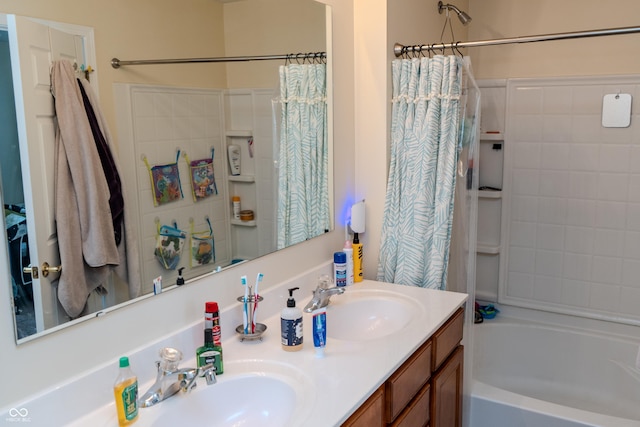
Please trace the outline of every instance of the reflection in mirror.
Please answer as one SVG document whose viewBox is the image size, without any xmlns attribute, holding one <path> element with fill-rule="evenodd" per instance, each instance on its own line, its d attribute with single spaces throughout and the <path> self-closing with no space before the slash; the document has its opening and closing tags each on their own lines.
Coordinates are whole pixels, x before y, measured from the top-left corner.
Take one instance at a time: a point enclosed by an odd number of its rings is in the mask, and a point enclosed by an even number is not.
<svg viewBox="0 0 640 427">
<path fill-rule="evenodd" d="M 1 107 L 0 122 L 3 133 L 2 180 L 8 250 L 10 261 L 17 341 L 22 342 L 111 309 L 131 299 L 153 294 L 153 280 L 161 276 L 165 291 L 175 286 L 179 270 L 186 280 L 250 260 L 332 229 L 330 183 L 327 169 L 322 170 L 324 185 L 311 197 L 313 202 L 323 201 L 314 211 L 323 212 L 322 216 L 301 211 L 297 183 L 305 177 L 304 173 L 293 180 L 284 180 L 296 168 L 309 171 L 307 161 L 329 165 L 331 131 L 323 123 L 321 132 L 312 128 L 298 145 L 284 138 L 292 125 L 287 119 L 289 104 L 286 79 L 294 79 L 303 71 L 297 62 L 280 74 L 284 61 L 208 64 L 207 68 L 185 64 L 124 68 L 106 73 L 104 63 L 99 78 L 113 81 L 115 112 L 105 111 L 106 116 L 115 118 L 110 129 L 125 193 L 125 203 L 138 243 L 140 292 L 130 292 L 130 285 L 114 275 L 90 294 L 81 314 L 70 316 L 59 303 L 55 285 L 62 273 L 54 271 L 59 262 L 53 198 L 53 164 L 41 159 L 55 159 L 54 140 L 33 142 L 37 130 L 29 129 L 29 111 L 15 110 L 12 93 L 22 95 L 19 78 L 11 80 L 11 61 L 16 59 L 10 17 L 8 26 L 0 25 L 0 99 L 8 104 Z M 311 0 L 249 0 L 223 3 L 219 8 L 224 28 L 224 56 L 244 56 L 327 51 L 326 6 Z M 50 43 L 70 28 L 70 44 L 78 53 L 51 54 L 51 58 L 69 58 L 84 68 L 97 58 L 118 56 L 118 52 L 101 52 L 102 42 L 93 47 L 92 19 L 87 19 L 86 27 L 51 24 Z M 155 84 L 160 67 L 178 67 L 183 85 Z M 197 89 L 190 79 L 210 72 L 216 83 Z M 100 67 L 88 76 L 96 93 Z M 279 235 L 296 229 L 298 237 L 278 241 Z M 234 195 L 240 199 L 240 218 L 234 217 Z M 178 193 L 171 193 L 171 179 L 179 180 Z M 314 138 L 322 142 L 314 149 L 322 154 L 311 156 Z M 311 101 L 322 101 L 325 119 L 327 102 L 321 95 Z M 146 57 L 143 49 L 137 57 L 120 59 L 155 59 Z M 291 24 L 292 7 L 300 18 Z M 290 167 L 291 158 L 306 162 Z M 48 90 L 49 81 L 37 84 Z M 175 163 L 174 171 L 162 167 Z M 46 276 L 45 261 L 52 266 Z M 233 168 L 239 159 L 239 173 Z M 306 224 L 310 231 L 299 232 Z M 174 228 L 184 232 L 174 236 Z M 32 163 L 38 158 L 46 164 Z M 188 13 L 199 13 L 192 7 Z M 49 94 L 47 104 L 53 105 Z"/>
</svg>

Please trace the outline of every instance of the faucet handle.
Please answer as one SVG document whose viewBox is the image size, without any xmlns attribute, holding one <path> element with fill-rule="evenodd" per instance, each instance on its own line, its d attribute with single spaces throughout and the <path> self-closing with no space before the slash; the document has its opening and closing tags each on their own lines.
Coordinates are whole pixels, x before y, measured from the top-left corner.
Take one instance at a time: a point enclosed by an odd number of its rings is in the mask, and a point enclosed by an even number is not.
<svg viewBox="0 0 640 427">
<path fill-rule="evenodd" d="M 330 276 L 325 274 L 318 277 L 318 283 L 317 288 L 320 289 L 326 289 L 330 288 L 331 284 Z"/>
</svg>

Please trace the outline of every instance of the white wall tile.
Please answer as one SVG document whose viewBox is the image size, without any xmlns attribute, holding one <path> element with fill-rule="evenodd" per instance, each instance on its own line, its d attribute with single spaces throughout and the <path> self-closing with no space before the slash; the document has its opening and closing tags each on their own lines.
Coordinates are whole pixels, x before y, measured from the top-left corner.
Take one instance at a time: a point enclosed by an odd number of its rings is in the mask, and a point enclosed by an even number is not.
<svg viewBox="0 0 640 427">
<path fill-rule="evenodd" d="M 629 176 L 629 187 L 627 199 L 630 202 L 640 202 L 640 174 L 633 174 Z"/>
<path fill-rule="evenodd" d="M 509 255 L 509 272 L 515 272 L 533 274 L 535 271 L 535 264 L 536 266 L 535 257 L 536 251 L 532 249 L 516 247 L 511 247 Z"/>
<path fill-rule="evenodd" d="M 592 273 L 591 280 L 598 283 L 620 284 L 622 280 L 622 259 L 620 258 L 594 256 L 592 262 Z"/>
<path fill-rule="evenodd" d="M 592 200 L 574 199 L 567 199 L 567 209 L 566 224 L 572 226 L 578 226 L 593 227 L 596 223 L 596 202 Z"/>
<path fill-rule="evenodd" d="M 508 148 L 512 151 L 512 162 L 514 168 L 536 169 L 536 170 L 540 168 L 541 144 L 534 143 L 518 142 L 520 143 L 515 143 Z M 640 160 L 640 151 L 638 154 Z"/>
<path fill-rule="evenodd" d="M 536 234 L 535 239 L 537 249 L 560 251 L 564 250 L 564 238 L 565 228 L 557 225 L 543 224 L 538 224 L 536 228 L 534 228 Z"/>
<path fill-rule="evenodd" d="M 627 230 L 640 231 L 640 203 L 628 203 L 627 206 Z"/>
<path fill-rule="evenodd" d="M 564 224 L 566 220 L 567 206 L 567 200 L 565 199 L 549 197 L 539 197 L 538 214 L 538 221 L 540 222 L 554 224 Z"/>
<path fill-rule="evenodd" d="M 515 117 L 516 124 L 515 129 L 515 136 L 514 134 L 515 141 L 521 141 L 525 142 L 532 141 L 539 141 L 542 134 L 542 117 L 538 115 L 519 115 Z"/>
<path fill-rule="evenodd" d="M 570 195 L 569 190 L 569 171 L 546 170 L 541 172 L 540 177 L 539 192 L 540 196 L 561 197 L 567 197 Z"/>
<path fill-rule="evenodd" d="M 640 290 L 640 260 L 624 259 L 622 267 L 622 284 L 628 287 L 632 287 Z M 637 308 L 640 310 L 640 307 Z"/>
<path fill-rule="evenodd" d="M 572 96 L 572 103 L 573 113 L 576 115 L 581 115 L 590 114 L 599 116 L 601 112 L 602 90 L 600 86 L 581 85 L 579 86 L 572 86 L 573 91 Z"/>
<path fill-rule="evenodd" d="M 571 144 L 571 158 L 569 164 L 570 171 L 586 171 L 590 172 L 597 171 L 599 160 L 599 153 L 600 149 L 599 145 L 589 144 Z"/>
<path fill-rule="evenodd" d="M 542 275 L 536 275 L 534 285 L 533 297 L 540 301 L 553 302 L 561 300 L 562 294 L 562 279 L 557 277 L 550 277 Z"/>
<path fill-rule="evenodd" d="M 572 140 L 572 120 L 571 116 L 559 115 L 543 115 L 543 123 L 542 140 L 547 141 L 566 142 Z"/>
<path fill-rule="evenodd" d="M 629 232 L 624 234 L 624 245 L 625 257 L 630 258 L 636 260 L 640 260 L 640 233 L 636 232 Z"/>
<path fill-rule="evenodd" d="M 623 287 L 621 288 L 620 301 L 620 312 L 626 314 L 637 316 L 637 315 L 640 310 L 640 289 Z"/>
<path fill-rule="evenodd" d="M 536 231 L 537 225 L 533 222 L 512 222 L 510 231 L 509 236 L 509 244 L 512 246 L 518 246 L 532 248 L 536 248 Z"/>
<path fill-rule="evenodd" d="M 626 224 L 626 204 L 618 202 L 596 202 L 596 221 L 595 226 L 597 227 L 615 229 L 624 229 Z"/>
<path fill-rule="evenodd" d="M 603 130 L 601 124 L 601 117 L 599 111 L 598 114 L 591 115 L 577 116 L 572 116 L 572 141 L 579 143 L 587 143 L 594 144 L 602 142 L 602 134 Z"/>
<path fill-rule="evenodd" d="M 594 246 L 594 229 L 590 227 L 580 227 L 568 226 L 564 228 L 565 234 L 564 248 L 566 251 L 581 254 L 591 254 Z"/>
<path fill-rule="evenodd" d="M 593 248 L 593 254 L 598 255 L 620 257 L 624 255 L 624 233 L 623 231 L 607 229 L 602 229 L 594 228 L 595 242 Z"/>
<path fill-rule="evenodd" d="M 543 97 L 544 89 L 541 87 L 529 87 L 525 88 L 519 88 L 515 91 L 514 98 L 515 112 L 520 115 L 525 114 L 540 114 L 543 110 Z"/>
<path fill-rule="evenodd" d="M 598 174 L 595 172 L 571 172 L 569 178 L 569 193 L 571 197 L 582 199 L 595 199 L 597 196 L 597 192 Z"/>
<path fill-rule="evenodd" d="M 563 170 L 563 171 L 568 169 L 570 161 L 570 147 L 568 144 L 548 143 L 543 143 L 542 148 L 540 166 L 542 169 Z"/>
<path fill-rule="evenodd" d="M 173 114 L 174 117 L 184 117 L 192 115 L 194 112 L 191 111 L 189 103 L 189 95 L 183 93 L 179 94 L 174 93 L 173 95 L 172 93 Z"/>
<path fill-rule="evenodd" d="M 559 278 L 563 275 L 563 262 L 564 253 L 560 251 L 535 250 L 535 269 L 534 271 L 536 275 L 541 275 Z"/>
<path fill-rule="evenodd" d="M 547 87 L 543 88 L 543 110 L 544 114 L 553 114 L 566 115 L 572 113 L 573 101 L 573 91 L 571 87 Z"/>
<path fill-rule="evenodd" d="M 149 93 L 136 93 L 132 95 L 132 103 L 134 106 L 135 111 L 134 114 L 135 117 L 153 117 L 155 113 L 154 103 L 154 99 L 153 94 Z"/>
<path fill-rule="evenodd" d="M 537 221 L 538 197 L 521 196 L 513 196 L 511 199 L 511 219 L 514 221 Z"/>
<path fill-rule="evenodd" d="M 630 143 L 633 132 L 632 133 L 632 128 L 603 128 L 602 133 L 602 137 L 603 143 L 608 143 L 612 144 L 621 143 Z"/>
<path fill-rule="evenodd" d="M 534 283 L 534 276 L 531 274 L 526 274 L 515 272 L 508 272 L 508 281 L 509 285 L 506 291 L 507 295 L 511 297 L 530 299 L 533 297 Z"/>
<path fill-rule="evenodd" d="M 589 306 L 594 309 L 604 311 L 615 313 L 619 311 L 620 307 L 621 287 L 617 286 L 598 283 L 592 283 L 591 288 L 590 301 Z"/>
<path fill-rule="evenodd" d="M 602 96 L 620 90 L 634 95 L 634 112 L 640 111 L 640 77 L 637 84 L 616 83 L 613 75 L 604 85 L 601 78 L 553 78 L 508 84 L 512 103 L 507 111 L 507 125 L 513 140 L 507 141 L 509 152 L 505 166 L 512 178 L 509 193 L 510 223 L 508 229 L 508 266 L 504 295 L 546 304 L 552 311 L 562 305 L 615 316 L 627 315 L 640 320 L 640 142 L 640 116 L 633 116 L 630 128 L 603 128 L 601 124 Z"/>
<path fill-rule="evenodd" d="M 562 295 L 560 301 L 563 304 L 571 306 L 584 307 L 588 306 L 589 302 L 590 286 L 589 282 L 567 279 L 562 280 Z"/>
<path fill-rule="evenodd" d="M 600 150 L 599 162 L 599 166 L 598 170 L 604 172 L 628 172 L 629 167 L 631 148 L 629 145 L 620 145 L 617 144 L 613 145 L 603 145 Z"/>
<path fill-rule="evenodd" d="M 520 169 L 518 170 L 514 170 L 512 176 L 512 190 L 515 194 L 531 196 L 537 196 L 539 193 L 538 189 L 539 187 L 539 181 L 540 171 L 532 169 Z"/>
</svg>

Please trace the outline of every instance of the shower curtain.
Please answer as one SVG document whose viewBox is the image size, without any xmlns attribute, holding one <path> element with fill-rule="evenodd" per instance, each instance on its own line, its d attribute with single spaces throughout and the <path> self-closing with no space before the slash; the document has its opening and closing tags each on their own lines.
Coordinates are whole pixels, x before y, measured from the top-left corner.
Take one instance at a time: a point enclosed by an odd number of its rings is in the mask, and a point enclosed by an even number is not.
<svg viewBox="0 0 640 427">
<path fill-rule="evenodd" d="M 326 64 L 291 64 L 280 67 L 280 96 L 276 101 L 280 106 L 280 121 L 278 143 L 276 154 L 278 161 L 277 249 L 280 249 L 322 234 L 329 229 L 328 168 L 328 150 L 326 88 Z"/>
<path fill-rule="evenodd" d="M 392 90 L 391 157 L 382 229 L 382 235 L 377 280 L 436 289 L 445 289 L 452 231 L 457 165 L 465 142 L 463 130 L 465 109 L 463 90 L 463 71 L 466 61 L 456 56 L 437 55 L 432 58 L 419 58 L 396 60 L 392 63 Z M 461 171 L 471 170 L 472 163 L 462 164 Z"/>
</svg>

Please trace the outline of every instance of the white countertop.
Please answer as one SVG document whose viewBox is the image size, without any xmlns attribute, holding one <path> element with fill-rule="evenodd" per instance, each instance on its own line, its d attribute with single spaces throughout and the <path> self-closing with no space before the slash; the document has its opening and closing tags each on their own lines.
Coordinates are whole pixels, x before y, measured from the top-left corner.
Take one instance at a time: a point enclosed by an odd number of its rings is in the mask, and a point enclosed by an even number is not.
<svg viewBox="0 0 640 427">
<path fill-rule="evenodd" d="M 298 352 L 283 351 L 280 342 L 280 310 L 284 305 L 287 293 L 282 287 L 273 288 L 266 294 L 264 303 L 260 305 L 261 315 L 269 317 L 259 322 L 268 325 L 262 341 L 240 341 L 234 331 L 240 318 L 240 304 L 220 312 L 223 335 L 224 373 L 218 377 L 220 382 L 241 372 L 253 363 L 268 363 L 298 375 L 300 389 L 304 390 L 303 397 L 297 404 L 298 411 L 286 426 L 324 427 L 341 424 L 423 343 L 467 300 L 466 294 L 432 290 L 365 280 L 347 288 L 345 294 L 333 296 L 327 314 L 328 319 L 333 306 L 339 306 L 342 298 L 347 301 L 364 292 L 384 298 L 392 292 L 412 302 L 415 313 L 407 325 L 397 332 L 379 339 L 363 341 L 333 339 L 329 330 L 324 358 L 316 358 L 311 330 L 311 314 L 304 314 L 304 347 Z M 118 426 L 113 402 L 111 384 L 96 384 L 96 380 L 81 382 L 77 389 L 82 394 L 82 388 L 99 387 L 108 389 L 99 392 L 110 396 L 110 401 L 71 423 L 75 426 Z M 150 408 L 140 408 L 136 426 L 154 425 L 154 421 L 180 403 L 179 399 L 191 399 L 193 394 L 217 385 L 207 386 L 200 380 L 199 385 L 189 394 L 173 397 Z M 139 378 L 139 394 L 143 395 L 155 378 L 154 356 L 162 343 L 154 343 L 145 353 L 146 362 L 142 363 L 140 355 L 132 355 L 132 365 Z M 198 324 L 180 333 L 182 342 L 194 341 L 193 351 L 202 341 L 202 325 Z M 195 366 L 195 356 L 189 356 L 190 348 L 179 348 L 186 354 L 181 366 Z M 297 305 L 302 309 L 310 298 L 301 295 Z M 261 396 L 251 396 L 257 400 Z"/>
</svg>

